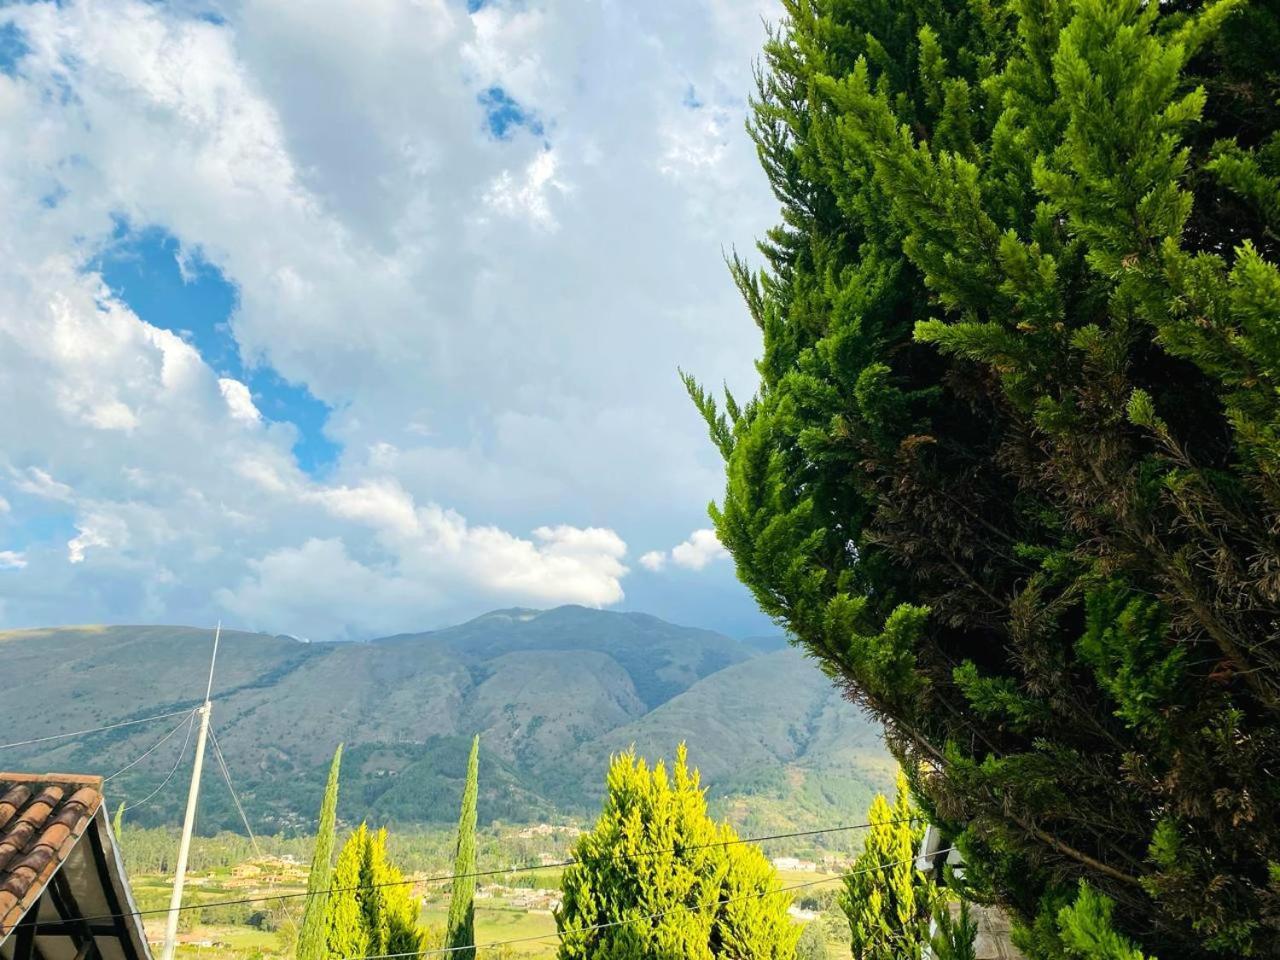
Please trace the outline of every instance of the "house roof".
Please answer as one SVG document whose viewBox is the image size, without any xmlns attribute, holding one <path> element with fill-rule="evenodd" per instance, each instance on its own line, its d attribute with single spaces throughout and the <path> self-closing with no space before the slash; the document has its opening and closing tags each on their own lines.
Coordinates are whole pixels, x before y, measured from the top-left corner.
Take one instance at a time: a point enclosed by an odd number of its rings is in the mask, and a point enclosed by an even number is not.
<svg viewBox="0 0 1280 960">
<path fill-rule="evenodd" d="M 40 896 L 90 825 L 103 802 L 102 777 L 59 774 L 36 775 L 0 772 L 0 941 L 5 939 Z"/>
</svg>

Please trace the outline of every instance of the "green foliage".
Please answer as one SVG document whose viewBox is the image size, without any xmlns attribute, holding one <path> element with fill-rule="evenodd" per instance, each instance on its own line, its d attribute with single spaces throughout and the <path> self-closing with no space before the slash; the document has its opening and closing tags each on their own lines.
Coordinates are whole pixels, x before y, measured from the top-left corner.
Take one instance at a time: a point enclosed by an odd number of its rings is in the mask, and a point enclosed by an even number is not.
<svg viewBox="0 0 1280 960">
<path fill-rule="evenodd" d="M 729 267 L 764 341 L 756 396 L 718 402 L 689 377 L 685 382 L 727 464 L 724 500 L 711 510 L 718 534 L 760 605 L 881 720 L 930 817 L 960 838 L 975 893 L 998 900 L 1031 930 L 1053 940 L 1063 902 L 1081 881 L 1109 901 L 1114 930 L 1162 957 L 1262 956 L 1280 953 L 1280 781 L 1261 772 L 1280 767 L 1280 329 L 1280 65 L 1280 4 L 1273 0 L 1007 0 L 782 0 L 785 14 L 766 44 L 750 129 L 783 213 L 761 244 L 762 271 L 734 254 Z"/>
<path fill-rule="evenodd" d="M 335 841 L 336 815 L 342 747 L 340 743 L 335 752 L 331 764 L 320 812 L 315 845 L 308 880 L 306 901 L 298 939 L 297 960 L 326 960 L 327 925 L 326 920 L 328 895 L 333 873 L 333 852 Z"/>
<path fill-rule="evenodd" d="M 333 887 L 327 902 L 326 917 L 327 956 L 336 960 L 366 956 L 411 955 L 424 950 L 431 934 L 417 924 L 418 905 L 401 871 L 392 864 L 387 853 L 387 830 L 371 832 L 363 822 L 350 836 L 339 853 L 333 876 Z"/>
<path fill-rule="evenodd" d="M 924 831 L 918 811 L 912 806 L 905 777 L 899 773 L 895 803 L 891 806 L 883 794 L 875 797 L 868 814 L 869 829 L 864 839 L 864 848 L 845 877 L 840 905 L 849 922 L 853 957 L 857 960 L 918 960 L 929 941 L 929 927 L 937 892 L 931 880 L 917 869 L 915 860 Z"/>
<path fill-rule="evenodd" d="M 118 843 L 123 833 L 123 818 L 126 806 L 125 802 L 121 801 L 117 807 L 112 823 L 112 833 Z"/>
<path fill-rule="evenodd" d="M 477 818 L 479 735 L 473 738 L 459 818 L 452 891 L 447 924 L 446 945 L 462 960 L 475 960 L 474 906 L 476 861 L 475 833 Z"/>
<path fill-rule="evenodd" d="M 939 896 L 933 911 L 935 930 L 929 941 L 933 960 L 977 960 L 975 943 L 978 927 L 967 901 L 960 900 L 957 912 L 953 913 L 947 898 Z"/>
<path fill-rule="evenodd" d="M 1076 900 L 1071 904 L 1062 908 L 1058 915 L 1059 934 L 1064 955 L 1075 960 L 1156 960 L 1139 950 L 1127 939 L 1115 931 L 1112 921 L 1113 903 L 1110 899 L 1093 891 L 1086 883 L 1081 882 Z"/>
<path fill-rule="evenodd" d="M 325 940 L 327 951 L 324 956 L 333 960 L 361 957 L 371 953 L 371 939 L 367 915 L 364 906 L 365 897 L 361 889 L 365 855 L 370 842 L 366 825 L 362 823 L 341 848 L 332 875 L 332 891 L 325 900 Z"/>
<path fill-rule="evenodd" d="M 680 746 L 670 775 L 662 762 L 651 768 L 632 751 L 615 757 L 608 773 L 608 794 L 594 829 L 577 840 L 572 853 L 578 863 L 566 869 L 562 879 L 563 905 L 555 915 L 562 942 L 557 955 L 563 960 L 656 960 L 677 957 L 699 960 L 722 957 L 744 960 L 792 960 L 800 930 L 787 915 L 790 898 L 782 893 L 773 868 L 760 850 L 750 845 L 728 844 L 737 838 L 732 829 L 709 819 L 697 772 L 689 769 L 684 745 Z"/>
<path fill-rule="evenodd" d="M 821 923 L 816 921 L 811 921 L 804 926 L 797 941 L 795 953 L 795 960 L 828 960 L 829 953 L 827 947 L 825 932 Z"/>
</svg>

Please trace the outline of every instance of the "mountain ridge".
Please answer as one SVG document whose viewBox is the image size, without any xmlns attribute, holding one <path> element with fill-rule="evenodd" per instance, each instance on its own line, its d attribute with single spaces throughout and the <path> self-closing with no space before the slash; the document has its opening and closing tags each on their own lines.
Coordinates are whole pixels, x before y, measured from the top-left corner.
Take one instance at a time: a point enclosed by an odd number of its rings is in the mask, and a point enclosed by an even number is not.
<svg viewBox="0 0 1280 960">
<path fill-rule="evenodd" d="M 634 744 L 651 759 L 669 755 L 685 740 L 715 800 L 742 819 L 786 817 L 788 804 L 815 820 L 848 803 L 862 803 L 889 784 L 893 765 L 872 727 L 796 650 L 668 623 L 649 614 L 559 607 L 544 611 L 515 608 L 490 612 L 455 626 L 353 642 L 310 642 L 290 637 L 224 629 L 217 667 L 213 724 L 243 796 L 268 830 L 306 830 L 318 800 L 326 760 L 339 740 L 346 742 L 342 815 L 400 822 L 445 822 L 453 818 L 467 741 L 480 732 L 485 766 L 481 817 L 528 821 L 593 813 L 609 755 Z M 212 631 L 171 625 L 89 626 L 0 631 L 0 694 L 9 704 L 8 740 L 18 740 L 196 705 L 203 696 Z M 137 757 L 165 732 L 161 722 L 0 756 L 0 765 L 29 764 L 105 774 Z M 136 800 L 155 787 L 173 766 L 182 733 L 117 781 L 118 796 Z M 234 814 L 224 788 L 205 786 L 202 828 L 234 825 Z M 143 822 L 167 822 L 175 816 L 182 791 L 170 788 L 135 816 Z"/>
</svg>

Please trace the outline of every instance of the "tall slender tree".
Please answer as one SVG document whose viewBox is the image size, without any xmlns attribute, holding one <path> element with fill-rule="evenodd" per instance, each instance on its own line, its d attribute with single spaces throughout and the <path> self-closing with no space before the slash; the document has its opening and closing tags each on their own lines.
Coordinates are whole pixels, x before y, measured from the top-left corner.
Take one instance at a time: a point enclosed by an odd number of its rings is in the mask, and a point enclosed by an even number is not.
<svg viewBox="0 0 1280 960">
<path fill-rule="evenodd" d="M 446 937 L 446 945 L 458 960 L 475 960 L 474 906 L 476 859 L 475 835 L 477 820 L 479 735 L 473 739 L 469 758 L 459 820 L 452 889 Z"/>
<path fill-rule="evenodd" d="M 113 818 L 112 827 L 116 841 L 119 842 L 121 836 L 123 831 L 123 819 L 126 806 L 125 801 L 121 801 L 117 808 Z"/>
<path fill-rule="evenodd" d="M 307 894 L 302 923 L 298 937 L 297 960 L 326 960 L 326 903 L 332 879 L 340 764 L 343 745 L 339 744 L 332 759 L 321 807 L 314 851 L 308 879 Z"/>
</svg>

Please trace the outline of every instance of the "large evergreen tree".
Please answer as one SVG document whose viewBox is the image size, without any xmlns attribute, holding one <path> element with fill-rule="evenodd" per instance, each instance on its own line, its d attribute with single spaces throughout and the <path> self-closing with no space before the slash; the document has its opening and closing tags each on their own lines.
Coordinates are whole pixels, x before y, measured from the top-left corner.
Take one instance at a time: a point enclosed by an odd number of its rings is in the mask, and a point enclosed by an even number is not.
<svg viewBox="0 0 1280 960">
<path fill-rule="evenodd" d="M 297 960 L 326 960 L 326 911 L 328 892 L 332 879 L 336 821 L 336 814 L 342 747 L 339 743 L 332 759 L 321 807 L 314 851 L 308 879 L 307 892 L 302 923 L 298 937 Z"/>
<path fill-rule="evenodd" d="M 572 853 L 577 862 L 562 874 L 563 905 L 555 915 L 561 938 L 559 960 L 709 960 L 720 957 L 738 960 L 792 960 L 800 929 L 787 915 L 791 897 L 782 893 L 773 868 L 758 847 L 739 843 L 729 825 L 718 825 L 709 818 L 697 771 L 688 769 L 685 748 L 681 744 L 670 776 L 661 761 L 652 769 L 632 752 L 615 757 L 607 777 L 608 793 L 595 827 L 576 842 Z"/>
<path fill-rule="evenodd" d="M 469 758 L 459 820 L 451 898 L 447 922 L 446 945 L 459 960 L 475 960 L 474 904 L 476 861 L 475 833 L 477 822 L 479 737 L 475 736 Z"/>
<path fill-rule="evenodd" d="M 882 794 L 875 797 L 868 813 L 869 828 L 864 840 L 864 848 L 845 877 L 839 903 L 849 922 L 853 960 L 919 960 L 930 936 L 930 921 L 938 894 L 932 881 L 916 868 L 916 857 L 924 832 L 924 825 L 911 802 L 906 778 L 899 773 L 895 803 L 891 805 Z"/>
<path fill-rule="evenodd" d="M 1280 954 L 1280 644 L 1280 271 L 1279 0 L 783 0 L 786 16 L 768 41 L 751 125 L 765 170 L 782 205 L 783 221 L 761 245 L 766 269 L 756 272 L 735 256 L 732 271 L 764 339 L 757 396 L 718 405 L 689 381 L 728 467 L 725 497 L 713 513 L 718 533 L 757 600 L 879 717 L 932 817 L 956 832 L 969 862 L 968 881 L 998 897 L 1027 923 L 1058 915 L 1083 881 L 1116 904 L 1108 920 L 1161 958 Z"/>
</svg>

